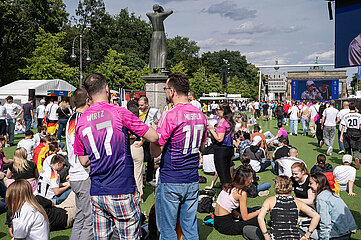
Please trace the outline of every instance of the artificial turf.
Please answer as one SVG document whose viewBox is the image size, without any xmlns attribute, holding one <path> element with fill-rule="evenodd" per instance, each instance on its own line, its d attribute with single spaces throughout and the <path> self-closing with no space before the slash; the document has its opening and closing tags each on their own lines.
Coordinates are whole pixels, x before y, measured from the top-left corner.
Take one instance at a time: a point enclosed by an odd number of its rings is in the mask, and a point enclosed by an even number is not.
<svg viewBox="0 0 361 240">
<path fill-rule="evenodd" d="M 321 153 L 326 154 L 326 147 L 320 148 L 317 145 L 317 139 L 306 136 L 302 136 L 301 131 L 301 124 L 299 124 L 298 136 L 289 136 L 290 144 L 298 149 L 299 154 L 298 157 L 306 162 L 309 169 L 313 166 L 316 160 L 316 156 Z M 341 196 L 350 209 L 359 228 L 361 227 L 361 206 L 360 202 L 361 192 L 361 170 L 357 170 L 357 173 L 354 188 L 354 192 L 358 195 L 354 196 L 350 196 L 345 192 L 341 192 Z M 241 236 L 227 236 L 219 233 L 211 227 L 204 225 L 202 221 L 207 214 L 197 213 L 199 232 L 199 239 L 243 239 Z M 141 206 L 142 211 L 148 214 L 150 209 L 154 203 L 154 187 L 145 184 L 143 198 L 143 202 Z M 338 147 L 337 134 L 334 145 L 334 152 L 331 156 L 327 156 L 327 161 L 335 167 L 342 164 L 342 155 L 337 154 L 339 148 Z M 275 175 L 268 169 L 267 171 L 256 174 L 261 177 L 260 182 L 270 182 L 272 186 L 270 190 L 270 196 L 274 195 L 273 180 L 275 179 Z M 50 236 L 52 240 L 65 240 L 70 239 L 71 229 L 51 232 Z M 264 132 L 270 130 L 274 135 L 277 133 L 276 122 L 275 120 L 267 121 L 257 120 Z M 11 239 L 5 224 L 5 214 L 0 214 L 0 239 Z M 260 206 L 267 197 L 258 197 L 248 199 L 248 207 Z M 200 190 L 203 190 L 205 186 L 209 185 L 213 177 L 209 175 L 205 175 L 201 169 L 199 173 L 207 178 L 207 183 L 200 184 Z M 11 158 L 16 147 L 3 148 L 7 158 Z M 352 235 L 352 239 L 361 239 L 361 232 L 359 229 L 357 233 Z M 16 135 L 16 143 L 24 137 L 23 135 Z M 235 161 L 236 167 L 240 165 L 240 161 Z M 218 188 L 215 188 L 219 194 L 220 189 Z M 286 130 L 289 131 L 289 127 L 285 126 Z"/>
</svg>

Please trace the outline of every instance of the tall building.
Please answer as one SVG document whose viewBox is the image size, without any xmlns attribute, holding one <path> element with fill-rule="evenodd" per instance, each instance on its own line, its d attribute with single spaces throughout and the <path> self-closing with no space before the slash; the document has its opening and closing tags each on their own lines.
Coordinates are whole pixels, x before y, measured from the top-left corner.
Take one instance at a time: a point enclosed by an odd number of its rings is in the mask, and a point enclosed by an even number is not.
<svg viewBox="0 0 361 240">
<path fill-rule="evenodd" d="M 266 93 L 268 96 L 268 100 L 275 100 L 282 101 L 286 99 L 285 96 L 286 96 L 287 88 L 287 77 L 283 74 L 277 72 L 269 74 L 265 74 L 266 80 Z"/>
</svg>

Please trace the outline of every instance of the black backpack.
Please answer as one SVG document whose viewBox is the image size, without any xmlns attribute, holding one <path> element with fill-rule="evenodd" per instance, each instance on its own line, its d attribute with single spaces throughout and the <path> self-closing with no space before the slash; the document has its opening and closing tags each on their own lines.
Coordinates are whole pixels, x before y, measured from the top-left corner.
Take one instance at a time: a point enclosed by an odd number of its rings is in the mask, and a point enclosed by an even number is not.
<svg viewBox="0 0 361 240">
<path fill-rule="evenodd" d="M 213 201 L 212 197 L 203 197 L 198 203 L 198 207 L 197 211 L 200 213 L 209 213 L 214 212 L 214 209 L 212 205 Z"/>
</svg>

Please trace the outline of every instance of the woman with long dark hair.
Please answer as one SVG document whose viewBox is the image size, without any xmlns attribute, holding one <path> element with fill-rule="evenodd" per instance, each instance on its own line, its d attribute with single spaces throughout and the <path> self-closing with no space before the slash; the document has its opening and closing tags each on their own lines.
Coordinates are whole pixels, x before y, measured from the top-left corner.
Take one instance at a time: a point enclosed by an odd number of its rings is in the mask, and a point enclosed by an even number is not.
<svg viewBox="0 0 361 240">
<path fill-rule="evenodd" d="M 233 114 L 228 103 L 222 103 L 217 106 L 217 114 L 220 119 L 217 125 L 217 129 L 216 131 L 212 125 L 208 125 L 208 129 L 212 138 L 213 137 L 215 141 L 213 145 L 214 149 L 214 157 L 215 167 L 217 172 L 220 179 L 221 184 L 228 183 L 231 179 L 231 174 L 230 170 L 231 164 L 231 160 L 234 153 L 233 144 L 232 134 L 234 131 L 235 126 L 235 122 L 233 118 Z"/>
<path fill-rule="evenodd" d="M 334 192 L 331 188 L 327 179 L 325 175 L 321 173 L 317 173 L 311 176 L 310 181 L 310 186 L 312 190 L 315 194 L 315 203 L 317 212 L 321 215 L 320 228 L 318 234 L 318 239 L 340 239 L 344 240 L 346 239 L 350 239 L 351 233 L 357 229 L 357 226 L 351 212 L 343 200 L 337 195 Z"/>
<path fill-rule="evenodd" d="M 257 217 L 260 211 L 259 209 L 253 212 L 249 212 L 247 206 L 247 195 L 246 188 L 250 186 L 253 182 L 252 169 L 241 165 L 237 170 L 230 182 L 223 185 L 222 190 L 217 199 L 214 215 L 214 228 L 222 234 L 231 235 L 241 235 L 245 232 L 244 227 L 247 225 L 253 226 L 253 235 L 252 239 L 263 239 L 262 235 L 258 227 Z M 250 232 L 244 233 L 248 235 Z"/>
</svg>

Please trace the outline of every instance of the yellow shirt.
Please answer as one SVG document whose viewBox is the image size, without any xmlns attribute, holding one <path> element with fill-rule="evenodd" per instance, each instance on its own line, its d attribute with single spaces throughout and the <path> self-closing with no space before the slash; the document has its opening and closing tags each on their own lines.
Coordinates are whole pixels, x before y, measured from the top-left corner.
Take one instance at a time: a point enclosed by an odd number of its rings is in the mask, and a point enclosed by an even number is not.
<svg viewBox="0 0 361 240">
<path fill-rule="evenodd" d="M 144 122 L 146 115 L 147 117 L 148 110 L 145 112 L 140 112 L 139 115 L 140 120 L 142 120 Z"/>
</svg>

